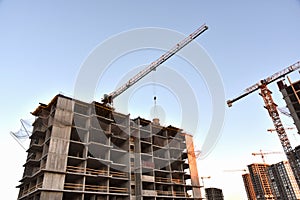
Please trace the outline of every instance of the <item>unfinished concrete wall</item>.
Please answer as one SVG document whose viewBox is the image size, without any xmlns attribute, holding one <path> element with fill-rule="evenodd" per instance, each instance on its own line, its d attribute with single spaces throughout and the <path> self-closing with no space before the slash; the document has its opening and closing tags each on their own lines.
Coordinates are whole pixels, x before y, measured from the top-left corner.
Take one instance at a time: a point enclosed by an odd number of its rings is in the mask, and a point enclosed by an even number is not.
<svg viewBox="0 0 300 200">
<path fill-rule="evenodd" d="M 282 81 L 277 82 L 279 89 L 283 96 L 284 101 L 285 100 L 287 108 L 288 108 L 290 115 L 291 116 L 298 131 L 298 134 L 300 134 L 300 109 L 298 101 L 296 95 L 296 93 L 299 98 L 300 94 L 299 91 L 300 85 L 300 81 L 293 83 L 293 87 L 295 87 L 297 91 L 295 94 L 291 86 L 292 85 L 288 86 Z"/>
<path fill-rule="evenodd" d="M 44 178 L 43 188 L 48 188 L 54 190 L 62 190 L 63 188 L 63 184 L 60 183 L 64 183 L 64 176 L 62 174 L 58 174 L 57 172 L 57 174 L 46 172 L 45 171 Z"/>
<path fill-rule="evenodd" d="M 49 146 L 47 160 L 45 170 L 47 171 L 44 175 L 43 188 L 47 189 L 51 189 L 64 190 L 64 184 L 65 176 L 64 172 L 66 171 L 67 160 L 69 147 L 69 141 L 71 132 L 71 128 L 73 117 L 72 113 L 73 105 L 72 100 L 63 98 L 62 97 L 58 97 L 56 105 L 55 114 L 54 112 L 53 122 Z M 48 193 L 42 195 L 49 195 L 59 199 L 62 194 L 57 193 L 53 194 L 52 193 L 48 194 Z"/>
<path fill-rule="evenodd" d="M 25 167 L 23 179 L 21 179 L 19 200 L 52 199 L 62 200 L 75 199 L 124 200 L 131 199 L 135 200 L 196 199 L 200 196 L 199 181 L 194 175 L 191 177 L 185 170 L 192 166 L 191 174 L 195 174 L 196 164 L 191 160 L 191 165 L 187 164 L 186 141 L 181 129 L 172 126 L 164 127 L 143 118 L 130 119 L 128 115 L 117 113 L 112 109 L 96 102 L 88 103 L 72 99 L 58 94 L 48 105 L 42 103 L 32 114 L 37 117 L 34 127 L 33 135 Z M 192 190 L 195 197 L 189 197 Z M 192 185 L 189 183 L 192 178 Z"/>
<path fill-rule="evenodd" d="M 40 199 L 58 200 L 62 200 L 62 198 L 63 194 L 61 192 L 49 191 L 43 191 L 41 194 Z"/>
</svg>

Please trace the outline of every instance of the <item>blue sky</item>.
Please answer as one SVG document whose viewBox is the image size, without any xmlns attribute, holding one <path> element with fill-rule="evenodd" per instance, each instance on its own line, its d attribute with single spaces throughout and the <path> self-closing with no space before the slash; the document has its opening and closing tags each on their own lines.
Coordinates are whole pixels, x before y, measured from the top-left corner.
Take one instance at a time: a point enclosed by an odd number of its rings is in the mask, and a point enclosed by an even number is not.
<svg viewBox="0 0 300 200">
<path fill-rule="evenodd" d="M 1 168 L 2 176 L 1 187 L 4 195 L 16 199 L 18 191 L 15 187 L 22 176 L 26 154 L 20 146 L 14 141 L 8 132 L 18 130 L 20 126 L 19 119 L 31 119 L 30 112 L 34 110 L 39 102 L 48 103 L 54 95 L 60 92 L 72 95 L 77 76 L 84 61 L 93 49 L 111 36 L 131 29 L 149 27 L 157 27 L 171 29 L 184 34 L 189 34 L 205 22 L 210 28 L 196 40 L 206 51 L 217 67 L 223 81 L 226 99 L 234 97 L 242 92 L 245 88 L 299 60 L 300 4 L 299 0 L 229 1 L 111 1 L 27 1 L 1 0 L 0 5 L 0 75 L 2 99 L 0 99 L 1 113 L 0 141 L 2 162 L 7 161 Z M 200 176 L 212 176 L 204 183 L 208 186 L 222 188 L 226 199 L 245 199 L 246 195 L 240 173 L 224 173 L 223 169 L 242 169 L 252 162 L 259 162 L 260 158 L 251 156 L 252 152 L 262 150 L 282 151 L 277 135 L 268 134 L 266 129 L 271 128 L 272 123 L 263 105 L 261 97 L 256 93 L 238 102 L 231 108 L 226 110 L 226 117 L 221 137 L 213 152 L 206 158 L 198 162 Z M 199 90 L 195 90 L 201 112 L 199 118 L 203 133 L 200 138 L 204 137 L 211 115 L 210 97 L 206 87 L 204 78 L 195 81 L 191 81 L 191 85 L 199 83 Z M 114 63 L 115 68 L 121 63 L 128 72 L 138 66 L 149 63 L 156 59 L 162 51 L 140 51 L 123 57 Z M 134 116 L 138 113 L 144 113 L 147 119 L 151 107 L 153 94 L 158 94 L 158 101 L 165 110 L 169 110 L 165 99 L 169 97 L 160 93 L 161 88 L 157 87 L 157 91 L 144 98 L 145 106 L 137 104 L 141 110 L 128 111 Z M 285 105 L 275 83 L 269 86 L 274 94 L 274 99 L 280 107 Z M 171 68 L 180 69 L 179 64 L 185 65 L 179 57 L 175 57 L 165 64 Z M 100 100 L 103 91 L 111 91 L 112 85 L 100 85 L 95 94 L 95 99 Z M 265 159 L 270 162 L 277 162 L 286 158 L 278 155 L 271 155 Z M 171 117 L 166 113 L 167 124 L 177 124 L 176 113 Z M 293 145 L 298 145 L 300 140 L 291 130 L 289 135 Z M 289 118 L 283 118 L 286 125 L 293 124 Z M 150 84 L 148 91 L 153 90 L 154 86 Z M 298 72 L 293 78 L 299 80 Z M 136 104 L 140 98 L 132 99 Z M 175 103 L 174 113 L 178 110 Z M 185 70 L 177 72 L 184 74 Z M 130 104 L 129 108 L 135 107 Z"/>
</svg>

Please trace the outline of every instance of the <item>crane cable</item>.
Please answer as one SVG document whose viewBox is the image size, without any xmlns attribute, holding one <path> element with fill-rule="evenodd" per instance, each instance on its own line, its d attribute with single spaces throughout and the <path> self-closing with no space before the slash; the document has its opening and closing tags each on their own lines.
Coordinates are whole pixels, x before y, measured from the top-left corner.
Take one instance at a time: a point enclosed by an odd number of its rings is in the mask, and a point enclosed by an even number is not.
<svg viewBox="0 0 300 200">
<path fill-rule="evenodd" d="M 153 118 L 157 118 L 158 117 L 157 114 L 157 103 L 156 99 L 157 101 L 156 92 L 156 82 L 155 73 L 152 73 L 152 77 L 151 75 L 152 81 L 153 97 L 154 102 L 153 113 Z"/>
</svg>

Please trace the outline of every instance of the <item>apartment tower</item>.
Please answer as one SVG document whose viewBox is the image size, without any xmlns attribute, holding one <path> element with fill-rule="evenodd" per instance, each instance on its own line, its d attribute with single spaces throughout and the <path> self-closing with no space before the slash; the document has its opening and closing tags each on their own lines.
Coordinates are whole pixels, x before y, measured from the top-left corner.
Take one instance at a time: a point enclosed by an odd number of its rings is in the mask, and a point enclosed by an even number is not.
<svg viewBox="0 0 300 200">
<path fill-rule="evenodd" d="M 24 165 L 24 172 L 19 187 L 19 200 L 35 200 L 40 199 L 71 200 L 160 200 L 167 199 L 172 200 L 201 199 L 200 188 L 192 137 L 183 133 L 182 129 L 171 126 L 164 127 L 155 122 L 141 118 L 130 119 L 130 115 L 115 112 L 114 109 L 97 102 L 87 103 L 61 95 L 57 95 L 47 104 L 41 104 L 31 113 L 36 117 L 33 128 L 27 159 Z"/>
</svg>

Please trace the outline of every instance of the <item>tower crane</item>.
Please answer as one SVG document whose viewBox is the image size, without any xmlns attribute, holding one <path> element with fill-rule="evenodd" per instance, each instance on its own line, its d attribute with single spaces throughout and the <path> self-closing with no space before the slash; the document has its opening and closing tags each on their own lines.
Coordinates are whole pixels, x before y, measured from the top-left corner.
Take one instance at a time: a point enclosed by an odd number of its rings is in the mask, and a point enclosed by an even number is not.
<svg viewBox="0 0 300 200">
<path fill-rule="evenodd" d="M 273 100 L 272 96 L 272 92 L 268 89 L 267 85 L 279 79 L 284 77 L 288 74 L 300 68 L 300 61 L 293 64 L 278 72 L 262 80 L 246 89 L 241 95 L 231 100 L 227 101 L 228 106 L 231 107 L 233 103 L 237 101 L 258 90 L 260 90 L 260 94 L 262 97 L 266 108 L 273 122 L 276 131 L 284 151 L 291 166 L 294 175 L 297 181 L 298 186 L 300 187 L 300 170 L 298 166 L 297 168 L 296 162 L 296 158 L 292 147 L 289 140 L 282 123 L 277 109 L 277 106 Z"/>
<path fill-rule="evenodd" d="M 256 152 L 251 154 L 254 156 L 261 155 L 261 157 L 263 161 L 264 165 L 266 163 L 265 160 L 264 155 L 271 154 L 280 154 L 284 152 L 263 152 L 261 149 L 260 152 Z"/>
<path fill-rule="evenodd" d="M 247 170 L 245 169 L 231 169 L 227 170 L 223 170 L 223 172 L 247 172 Z"/>
<path fill-rule="evenodd" d="M 150 64 L 144 69 L 138 73 L 126 82 L 125 84 L 121 86 L 117 89 L 109 94 L 105 94 L 102 100 L 103 104 L 112 104 L 114 98 L 115 98 L 121 94 L 148 74 L 152 71 L 155 71 L 158 66 L 159 66 L 184 47 L 201 34 L 209 28 L 204 24 L 192 33 L 187 37 L 178 43 L 172 48 L 161 56 L 156 60 Z"/>
<path fill-rule="evenodd" d="M 276 131 L 276 129 L 273 129 L 271 128 L 266 130 L 269 132 L 271 132 L 271 133 Z M 286 127 L 285 130 L 291 130 L 295 129 L 295 127 Z"/>
</svg>

